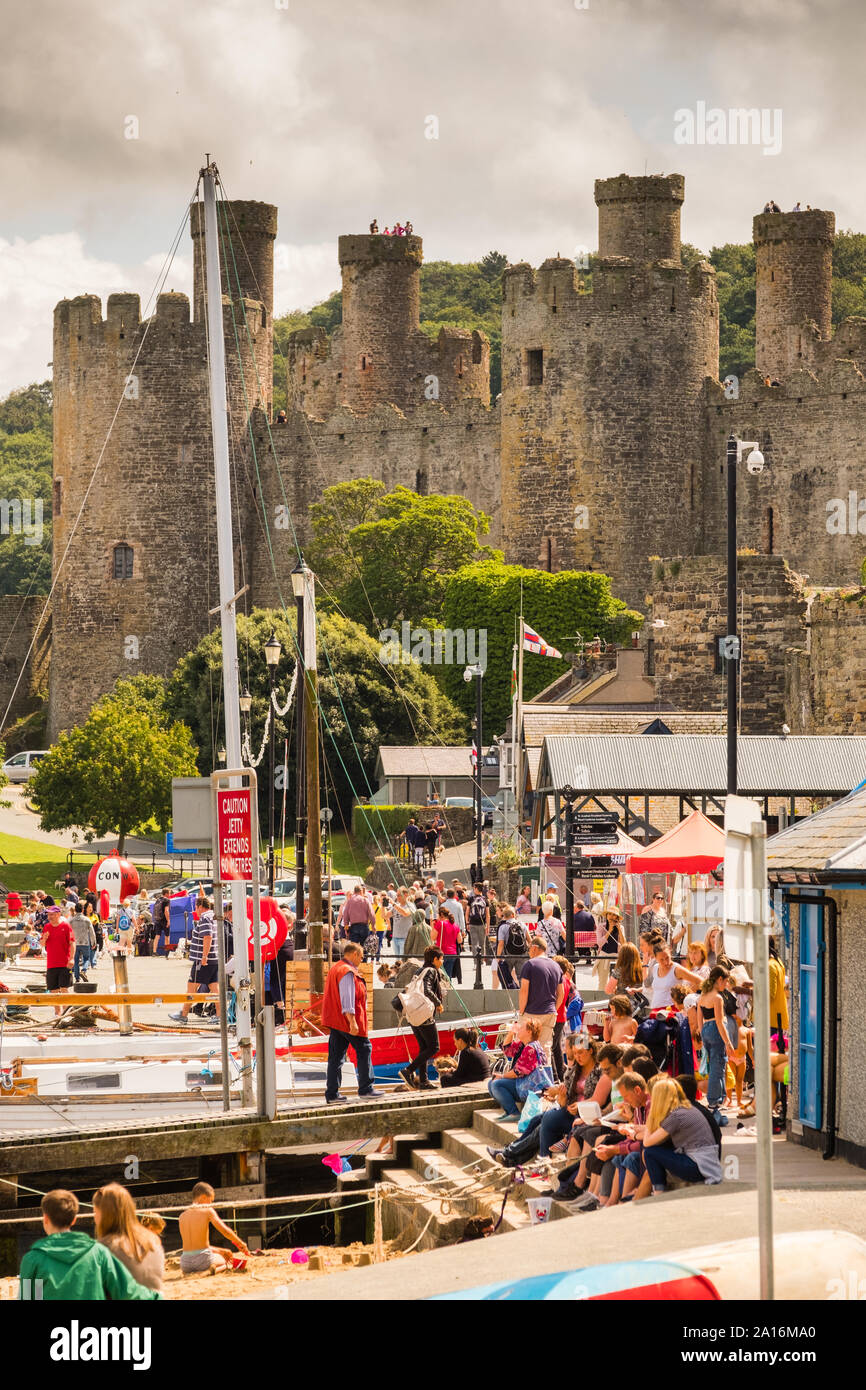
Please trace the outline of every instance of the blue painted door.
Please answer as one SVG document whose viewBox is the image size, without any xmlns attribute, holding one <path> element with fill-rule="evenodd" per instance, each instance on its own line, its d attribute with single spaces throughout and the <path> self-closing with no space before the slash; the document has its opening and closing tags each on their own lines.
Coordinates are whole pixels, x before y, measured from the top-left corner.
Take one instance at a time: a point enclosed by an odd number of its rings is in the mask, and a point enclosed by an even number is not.
<svg viewBox="0 0 866 1390">
<path fill-rule="evenodd" d="M 799 999 L 798 1090 L 799 1120 L 805 1125 L 819 1130 L 822 1126 L 823 1059 L 823 973 L 825 944 L 823 903 L 813 905 L 799 904 Z"/>
</svg>

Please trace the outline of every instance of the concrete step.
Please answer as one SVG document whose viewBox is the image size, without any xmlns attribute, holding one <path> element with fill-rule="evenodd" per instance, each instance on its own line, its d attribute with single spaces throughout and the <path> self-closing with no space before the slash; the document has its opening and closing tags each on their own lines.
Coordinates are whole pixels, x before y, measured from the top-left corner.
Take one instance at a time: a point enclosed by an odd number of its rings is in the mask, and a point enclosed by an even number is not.
<svg viewBox="0 0 866 1390">
<path fill-rule="evenodd" d="M 473 1119 L 473 1128 L 484 1140 L 485 1144 L 495 1144 L 503 1148 L 518 1135 L 517 1122 L 498 1122 L 495 1117 L 503 1112 L 497 1108 L 486 1110 L 476 1110 Z"/>
<path fill-rule="evenodd" d="M 453 1208 L 450 1212 L 441 1212 L 441 1199 L 424 1196 L 419 1188 L 419 1174 L 413 1169 L 396 1167 L 388 1171 L 385 1181 L 392 1186 L 392 1196 L 383 1191 L 382 1212 L 383 1235 L 385 1239 L 398 1239 L 405 1249 L 419 1237 L 415 1250 L 435 1249 L 444 1244 L 453 1244 L 460 1240 L 465 1226 L 466 1213 Z"/>
<path fill-rule="evenodd" d="M 386 1154 L 373 1153 L 365 1155 L 365 1171 L 373 1182 L 380 1180 L 385 1172 L 396 1166 L 411 1166 L 411 1156 L 414 1148 L 419 1145 L 428 1146 L 438 1137 L 420 1133 L 394 1135 L 393 1152 Z"/>
<path fill-rule="evenodd" d="M 504 1148 L 518 1136 L 517 1124 L 497 1122 L 495 1116 L 501 1112 L 497 1110 L 485 1111 L 475 1111 L 473 1131 L 450 1131 L 450 1133 L 470 1136 L 466 1144 L 484 1153 L 492 1163 L 485 1151 L 487 1145 Z M 516 1186 L 515 1197 L 525 1207 L 526 1198 L 542 1196 L 548 1187 L 555 1186 L 555 1175 L 551 1181 L 544 1179 L 535 1179 L 527 1176 L 525 1182 Z M 561 1204 L 553 1203 L 550 1219 L 560 1219 L 569 1214 Z M 545 1161 L 534 1158 L 523 1165 L 527 1174 Z M 561 1155 L 554 1163 L 554 1173 L 565 1164 Z M 526 1210 L 527 1223 L 530 1218 Z"/>
</svg>

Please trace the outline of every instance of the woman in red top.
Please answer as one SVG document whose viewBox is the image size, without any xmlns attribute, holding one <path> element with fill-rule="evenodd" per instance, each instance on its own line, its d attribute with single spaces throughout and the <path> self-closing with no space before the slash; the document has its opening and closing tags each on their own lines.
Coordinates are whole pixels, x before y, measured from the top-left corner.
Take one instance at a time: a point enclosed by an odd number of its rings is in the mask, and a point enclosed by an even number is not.
<svg viewBox="0 0 866 1390">
<path fill-rule="evenodd" d="M 449 979 L 453 978 L 459 950 L 462 938 L 458 927 L 451 912 L 443 908 L 440 917 L 435 920 L 433 926 L 434 940 L 437 947 L 442 951 L 444 959 L 444 969 Z"/>
</svg>

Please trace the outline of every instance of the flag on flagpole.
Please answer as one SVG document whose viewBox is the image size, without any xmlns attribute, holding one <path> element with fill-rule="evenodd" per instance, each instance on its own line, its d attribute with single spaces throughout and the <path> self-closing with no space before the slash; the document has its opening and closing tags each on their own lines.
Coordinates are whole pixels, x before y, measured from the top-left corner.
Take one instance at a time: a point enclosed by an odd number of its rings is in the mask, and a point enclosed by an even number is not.
<svg viewBox="0 0 866 1390">
<path fill-rule="evenodd" d="M 473 740 L 470 757 L 471 759 L 471 764 L 473 772 L 477 772 L 478 760 L 477 737 L 473 735 Z"/>
<path fill-rule="evenodd" d="M 561 659 L 562 653 L 558 650 L 550 646 L 532 629 L 524 621 L 522 625 L 523 637 L 523 649 L 537 655 Z"/>
</svg>

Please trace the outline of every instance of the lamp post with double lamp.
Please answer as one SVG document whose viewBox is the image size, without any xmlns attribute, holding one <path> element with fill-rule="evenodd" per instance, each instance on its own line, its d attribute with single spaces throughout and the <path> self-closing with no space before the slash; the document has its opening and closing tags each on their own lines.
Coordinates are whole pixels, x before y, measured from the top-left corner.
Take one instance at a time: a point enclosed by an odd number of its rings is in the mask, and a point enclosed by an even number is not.
<svg viewBox="0 0 866 1390">
<path fill-rule="evenodd" d="M 275 817 L 275 712 L 274 708 L 275 676 L 281 653 L 281 644 L 273 631 L 264 648 L 265 658 L 268 670 L 269 682 L 269 718 L 270 736 L 269 740 L 270 762 L 269 791 L 269 830 L 267 872 L 269 896 L 273 896 L 275 869 L 274 833 Z"/>
<path fill-rule="evenodd" d="M 252 696 L 246 686 L 239 698 L 239 706 L 243 721 L 244 742 L 249 739 L 249 719 L 252 703 Z"/>
<path fill-rule="evenodd" d="M 475 749 L 474 788 L 476 843 L 476 881 L 483 881 L 482 818 L 483 814 L 482 791 L 482 686 L 483 670 L 479 664 L 468 666 L 464 671 L 464 680 L 468 683 L 475 679 L 476 707 L 475 730 Z"/>
<path fill-rule="evenodd" d="M 738 781 L 737 754 L 737 732 L 738 692 L 741 656 L 741 641 L 737 629 L 737 468 L 745 457 L 747 469 L 752 474 L 762 473 L 764 466 L 764 457 L 756 441 L 740 441 L 732 433 L 727 440 L 726 458 L 727 466 L 727 633 L 719 641 L 720 654 L 726 663 L 727 691 L 727 793 L 736 796 Z"/>
</svg>

